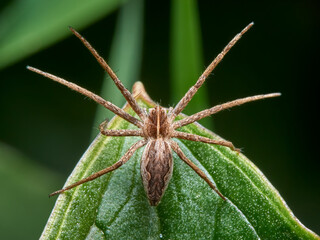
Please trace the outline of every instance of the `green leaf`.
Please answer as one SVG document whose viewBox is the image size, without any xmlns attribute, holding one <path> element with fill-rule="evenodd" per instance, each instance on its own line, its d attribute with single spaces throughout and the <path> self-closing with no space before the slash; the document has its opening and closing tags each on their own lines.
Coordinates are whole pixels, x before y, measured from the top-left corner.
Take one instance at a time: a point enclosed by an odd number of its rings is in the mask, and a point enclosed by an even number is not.
<svg viewBox="0 0 320 240">
<path fill-rule="evenodd" d="M 244 156 L 224 147 L 195 142 L 176 140 L 189 159 L 202 169 L 226 197 L 226 201 L 222 200 L 198 175 L 174 154 L 174 166 L 173 177 L 161 202 L 157 207 L 151 207 L 144 192 L 140 175 L 140 160 L 143 149 L 138 150 L 126 164 L 113 172 L 61 194 L 58 199 L 42 235 L 41 239 L 216 239 L 319 239 L 318 236 L 303 226 L 294 216 L 279 194 L 255 165 Z M 107 137 L 99 134 L 83 156 L 67 181 L 66 185 L 73 183 L 116 162 L 138 138 L 134 137 Z M 197 124 L 193 124 L 181 129 L 183 131 L 217 139 L 222 139 L 213 133 Z M 108 124 L 109 129 L 132 129 L 132 125 L 116 116 Z M 139 89 L 138 101 L 144 107 L 153 107 L 154 103 L 145 96 L 143 91 Z M 132 110 L 126 105 L 125 110 L 132 114 Z"/>
<path fill-rule="evenodd" d="M 204 70 L 201 37 L 201 32 L 198 13 L 197 4 L 197 0 L 175 0 L 171 2 L 172 6 L 171 15 L 171 43 L 170 60 L 171 90 L 172 102 L 177 103 L 180 99 L 195 82 L 200 76 Z M 201 88 L 192 100 L 188 105 L 184 112 L 187 114 L 191 114 L 209 107 L 208 93 L 205 88 Z M 212 127 L 212 121 L 208 118 L 200 121 L 201 123 L 210 128 Z"/>
<path fill-rule="evenodd" d="M 79 30 L 100 19 L 105 16 L 126 0 L 89 0 L 56 0 L 52 1 L 32 0 L 16 1 L 11 2 L 5 10 L 1 12 L 0 19 L 0 69 L 13 63 L 54 43 L 70 34 L 67 30 L 67 26 L 72 26 Z M 65 28 L 65 32 L 60 30 Z"/>
</svg>

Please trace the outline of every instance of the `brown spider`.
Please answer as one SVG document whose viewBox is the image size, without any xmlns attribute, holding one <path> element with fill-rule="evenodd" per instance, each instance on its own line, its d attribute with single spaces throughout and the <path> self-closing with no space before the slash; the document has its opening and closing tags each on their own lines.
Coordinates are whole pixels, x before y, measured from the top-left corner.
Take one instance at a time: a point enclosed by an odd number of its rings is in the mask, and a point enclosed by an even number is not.
<svg viewBox="0 0 320 240">
<path fill-rule="evenodd" d="M 95 179 L 118 168 L 124 164 L 129 160 L 136 150 L 146 145 L 141 160 L 141 174 L 143 183 L 150 205 L 155 206 L 159 203 L 167 187 L 172 175 L 173 166 L 172 153 L 171 149 L 202 178 L 206 181 L 211 188 L 225 201 L 225 198 L 202 171 L 191 161 L 187 158 L 178 145 L 172 138 L 176 138 L 225 146 L 239 152 L 230 141 L 219 140 L 215 140 L 193 134 L 182 132 L 175 130 L 223 110 L 229 108 L 249 102 L 266 98 L 275 97 L 280 95 L 280 93 L 274 93 L 243 98 L 228 102 L 196 113 L 181 120 L 175 121 L 175 119 L 184 109 L 204 82 L 208 76 L 227 53 L 248 29 L 252 27 L 252 22 L 234 37 L 217 57 L 213 61 L 200 77 L 196 83 L 188 91 L 175 107 L 167 110 L 159 105 L 148 110 L 141 108 L 133 96 L 124 86 L 106 62 L 88 42 L 76 31 L 70 27 L 70 29 L 83 43 L 90 51 L 100 64 L 107 72 L 121 92 L 131 107 L 140 119 L 134 117 L 112 103 L 89 91 L 73 83 L 67 81 L 61 78 L 29 66 L 28 69 L 62 84 L 92 99 L 122 118 L 139 128 L 138 130 L 105 130 L 103 122 L 100 126 L 100 133 L 107 136 L 139 136 L 143 138 L 131 146 L 121 159 L 111 166 L 95 173 L 90 176 L 62 189 L 52 193 L 48 196 L 52 196 L 73 188 L 81 184 Z"/>
</svg>

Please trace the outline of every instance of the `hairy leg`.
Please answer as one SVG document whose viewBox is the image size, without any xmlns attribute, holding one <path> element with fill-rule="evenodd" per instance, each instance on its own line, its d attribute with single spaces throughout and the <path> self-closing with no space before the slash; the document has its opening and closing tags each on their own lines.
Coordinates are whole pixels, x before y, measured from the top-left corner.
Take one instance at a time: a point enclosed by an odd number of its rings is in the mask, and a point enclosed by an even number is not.
<svg viewBox="0 0 320 240">
<path fill-rule="evenodd" d="M 170 119 L 173 121 L 177 115 L 183 111 L 183 110 L 191 100 L 195 94 L 205 81 L 206 79 L 218 64 L 220 63 L 223 58 L 227 53 L 235 44 L 242 36 L 242 35 L 250 29 L 253 25 L 253 23 L 250 23 L 249 25 L 244 28 L 241 32 L 234 37 L 222 51 L 212 62 L 203 73 L 199 78 L 195 84 L 188 91 L 175 107 L 171 113 Z"/>
<path fill-rule="evenodd" d="M 64 192 L 73 188 L 86 182 L 91 181 L 105 174 L 115 170 L 127 162 L 132 156 L 136 150 L 143 146 L 148 142 L 144 139 L 139 141 L 130 147 L 128 151 L 122 156 L 120 160 L 111 166 L 104 169 L 95 173 L 88 177 L 83 179 L 60 190 L 54 192 L 49 195 L 50 197 Z"/>
<path fill-rule="evenodd" d="M 175 122 L 173 124 L 173 128 L 176 129 L 181 127 L 187 125 L 204 118 L 221 111 L 232 107 L 241 105 L 245 103 L 259 100 L 267 98 L 276 97 L 282 95 L 279 93 L 272 93 L 270 94 L 265 94 L 247 97 L 228 102 L 223 104 L 212 107 L 212 108 L 201 111 L 183 119 Z"/>
<path fill-rule="evenodd" d="M 198 167 L 191 161 L 187 158 L 180 148 L 177 143 L 171 140 L 170 143 L 171 148 L 175 151 L 180 158 L 196 172 L 201 178 L 205 180 L 210 187 L 224 200 L 227 200 L 213 184 L 208 178 L 201 170 L 199 167 Z"/>
<path fill-rule="evenodd" d="M 138 115 L 141 119 L 143 121 L 145 120 L 146 116 L 146 115 L 140 107 L 132 95 L 125 87 L 110 67 L 106 62 L 91 45 L 86 39 L 79 34 L 76 30 L 71 27 L 70 26 L 70 30 L 74 33 L 75 36 L 79 38 L 82 42 L 88 49 L 96 59 L 106 72 L 107 72 L 123 95 L 132 108 Z"/>
<path fill-rule="evenodd" d="M 122 118 L 135 125 L 140 128 L 143 126 L 142 122 L 115 105 L 99 96 L 71 82 L 67 81 L 64 79 L 51 74 L 29 66 L 27 66 L 27 70 L 28 69 L 39 74 L 44 76 L 70 88 L 88 97 L 106 108 Z"/>
<path fill-rule="evenodd" d="M 100 133 L 106 136 L 139 136 L 143 137 L 143 131 L 139 129 L 140 130 L 132 130 L 126 129 L 112 130 L 106 129 L 107 121 L 105 121 L 101 123 L 99 127 Z"/>
<path fill-rule="evenodd" d="M 198 135 L 187 133 L 176 131 L 174 131 L 172 137 L 194 141 L 206 143 L 218 145 L 229 147 L 231 149 L 235 151 L 240 152 L 240 149 L 235 148 L 233 144 L 231 142 L 222 140 L 216 140 L 205 137 L 200 136 Z"/>
</svg>

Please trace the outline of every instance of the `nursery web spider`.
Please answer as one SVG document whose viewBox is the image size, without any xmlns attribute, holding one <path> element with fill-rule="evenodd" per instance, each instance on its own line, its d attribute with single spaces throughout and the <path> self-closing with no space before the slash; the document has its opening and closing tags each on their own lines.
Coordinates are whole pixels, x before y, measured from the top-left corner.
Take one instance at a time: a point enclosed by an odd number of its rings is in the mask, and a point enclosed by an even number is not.
<svg viewBox="0 0 320 240">
<path fill-rule="evenodd" d="M 138 136 L 143 138 L 132 145 L 126 153 L 116 163 L 81 180 L 71 185 L 50 194 L 52 196 L 73 188 L 79 185 L 92 180 L 117 169 L 128 161 L 132 156 L 136 150 L 146 145 L 141 160 L 141 175 L 146 194 L 149 200 L 150 205 L 155 206 L 159 203 L 167 187 L 172 175 L 173 167 L 172 150 L 202 178 L 206 181 L 209 186 L 224 200 L 226 199 L 200 168 L 187 158 L 176 142 L 171 139 L 175 138 L 225 146 L 235 151 L 239 152 L 231 142 L 222 140 L 215 140 L 205 137 L 179 131 L 177 129 L 192 123 L 226 109 L 252 101 L 279 96 L 281 93 L 275 93 L 253 96 L 239 99 L 222 104 L 196 113 L 181 120 L 175 121 L 175 119 L 184 109 L 205 81 L 209 75 L 228 52 L 242 36 L 246 32 L 252 27 L 253 23 L 251 23 L 235 36 L 207 68 L 192 87 L 187 92 L 175 107 L 167 110 L 159 105 L 148 110 L 141 108 L 131 93 L 125 87 L 103 58 L 96 51 L 77 31 L 70 27 L 73 34 L 81 40 L 112 79 L 130 106 L 139 117 L 139 118 L 134 117 L 115 105 L 99 96 L 73 83 L 67 81 L 61 78 L 29 66 L 28 69 L 60 83 L 92 99 L 99 104 L 103 106 L 122 118 L 139 128 L 138 130 L 105 130 L 103 122 L 100 126 L 100 133 L 107 136 Z"/>
</svg>

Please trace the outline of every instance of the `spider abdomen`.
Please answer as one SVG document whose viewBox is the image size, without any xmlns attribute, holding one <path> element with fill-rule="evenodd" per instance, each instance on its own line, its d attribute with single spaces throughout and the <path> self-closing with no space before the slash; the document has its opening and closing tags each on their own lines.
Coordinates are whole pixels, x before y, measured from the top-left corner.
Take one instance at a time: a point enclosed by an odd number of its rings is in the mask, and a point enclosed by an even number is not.
<svg viewBox="0 0 320 240">
<path fill-rule="evenodd" d="M 143 153 L 141 161 L 141 174 L 144 187 L 145 191 L 150 203 L 150 205 L 155 206 L 159 203 L 167 187 L 172 175 L 173 165 L 171 148 L 168 142 L 162 139 L 155 139 L 148 142 Z"/>
</svg>

